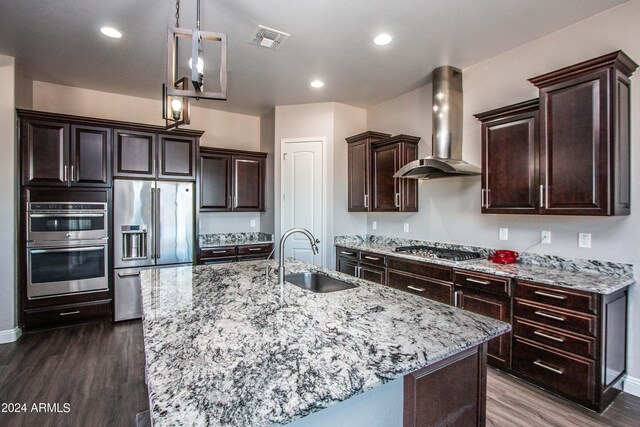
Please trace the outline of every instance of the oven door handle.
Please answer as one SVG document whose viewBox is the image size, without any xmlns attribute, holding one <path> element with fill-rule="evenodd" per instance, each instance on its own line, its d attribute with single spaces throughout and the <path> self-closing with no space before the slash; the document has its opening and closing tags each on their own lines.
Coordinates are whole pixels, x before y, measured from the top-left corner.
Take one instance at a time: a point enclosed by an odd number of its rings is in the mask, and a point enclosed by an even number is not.
<svg viewBox="0 0 640 427">
<path fill-rule="evenodd" d="M 98 250 L 104 250 L 106 246 L 93 246 L 89 247 L 73 247 L 50 249 L 31 249 L 28 251 L 32 254 L 48 253 L 59 252 L 82 252 Z"/>
<path fill-rule="evenodd" d="M 53 213 L 30 213 L 29 216 L 31 218 L 39 218 L 62 217 L 66 218 L 71 217 L 85 217 L 98 218 L 106 216 L 104 213 L 92 213 L 94 214 L 86 213 L 80 213 L 76 214 L 68 213 L 59 213 L 61 214 Z"/>
</svg>

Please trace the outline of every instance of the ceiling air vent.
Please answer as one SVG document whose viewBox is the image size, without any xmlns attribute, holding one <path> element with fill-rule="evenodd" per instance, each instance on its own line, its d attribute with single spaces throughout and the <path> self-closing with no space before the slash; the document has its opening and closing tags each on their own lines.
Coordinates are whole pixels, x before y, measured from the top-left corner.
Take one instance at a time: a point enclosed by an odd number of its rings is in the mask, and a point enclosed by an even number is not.
<svg viewBox="0 0 640 427">
<path fill-rule="evenodd" d="M 287 39 L 290 35 L 286 33 L 266 27 L 259 25 L 254 34 L 251 43 L 259 46 L 267 48 L 273 50 L 278 50 L 280 47 Z"/>
</svg>

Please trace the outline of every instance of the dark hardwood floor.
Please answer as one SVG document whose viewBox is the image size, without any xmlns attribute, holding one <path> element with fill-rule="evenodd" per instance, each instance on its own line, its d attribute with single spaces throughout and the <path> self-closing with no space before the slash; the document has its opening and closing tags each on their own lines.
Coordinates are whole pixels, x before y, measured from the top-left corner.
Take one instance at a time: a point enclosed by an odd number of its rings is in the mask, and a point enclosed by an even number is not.
<svg viewBox="0 0 640 427">
<path fill-rule="evenodd" d="M 136 413 L 148 409 L 147 390 L 144 380 L 144 357 L 141 321 L 133 321 L 116 324 L 105 322 L 27 334 L 14 343 L 0 345 L 0 403 L 25 403 L 29 412 L 34 403 L 58 403 L 60 411 L 64 411 L 64 403 L 71 404 L 69 413 L 46 413 L 30 412 L 18 414 L 0 413 L 0 426 L 63 426 L 67 427 L 132 426 Z M 559 426 L 578 427 L 601 426 L 640 426 L 640 398 L 622 393 L 607 411 L 600 415 L 556 397 L 498 371 L 488 369 L 487 426 Z"/>
</svg>

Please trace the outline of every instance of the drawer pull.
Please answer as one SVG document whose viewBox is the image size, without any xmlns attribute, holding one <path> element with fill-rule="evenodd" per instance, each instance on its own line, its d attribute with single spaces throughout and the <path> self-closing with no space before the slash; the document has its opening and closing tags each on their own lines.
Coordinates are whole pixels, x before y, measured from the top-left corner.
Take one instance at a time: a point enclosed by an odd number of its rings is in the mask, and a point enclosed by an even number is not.
<svg viewBox="0 0 640 427">
<path fill-rule="evenodd" d="M 560 300 L 566 300 L 567 298 L 567 296 L 561 295 L 557 295 L 541 291 L 536 291 L 538 290 L 534 291 L 534 294 L 541 296 L 552 298 Z"/>
<path fill-rule="evenodd" d="M 535 311 L 534 313 L 539 316 L 551 319 L 553 320 L 562 321 L 564 322 L 566 319 L 565 317 L 559 316 L 554 315 L 539 311 Z"/>
<path fill-rule="evenodd" d="M 70 312 L 63 312 L 59 313 L 59 316 L 73 315 L 78 314 L 81 312 L 78 310 Z"/>
<path fill-rule="evenodd" d="M 407 288 L 418 292 L 424 292 L 425 290 L 425 288 L 421 288 L 415 287 L 411 285 L 408 285 Z"/>
<path fill-rule="evenodd" d="M 535 333 L 534 334 L 539 336 L 545 338 L 561 343 L 565 343 L 565 339 L 546 334 L 546 333 L 537 330 L 533 332 Z"/>
<path fill-rule="evenodd" d="M 364 258 L 369 260 L 376 261 L 377 261 L 381 258 L 376 257 L 364 256 Z"/>
<path fill-rule="evenodd" d="M 548 365 L 540 361 L 541 360 L 537 360 L 532 363 L 535 365 L 560 375 L 564 374 L 564 370 L 556 368 Z"/>
<path fill-rule="evenodd" d="M 227 250 L 215 250 L 210 252 L 213 254 L 223 254 L 227 253 Z"/>
<path fill-rule="evenodd" d="M 481 280 L 470 278 L 466 278 L 466 281 L 469 282 L 484 285 L 488 285 L 492 283 L 489 281 Z"/>
<path fill-rule="evenodd" d="M 261 248 L 248 248 L 249 251 L 260 251 L 263 249 Z"/>
<path fill-rule="evenodd" d="M 341 254 L 345 255 L 352 256 L 355 254 L 352 252 L 341 251 Z"/>
</svg>

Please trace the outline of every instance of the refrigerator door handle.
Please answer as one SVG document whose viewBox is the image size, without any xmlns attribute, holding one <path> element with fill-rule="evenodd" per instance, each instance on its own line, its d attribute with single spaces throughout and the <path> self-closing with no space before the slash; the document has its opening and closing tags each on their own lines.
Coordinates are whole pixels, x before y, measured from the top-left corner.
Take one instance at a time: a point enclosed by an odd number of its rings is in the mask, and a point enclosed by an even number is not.
<svg viewBox="0 0 640 427">
<path fill-rule="evenodd" d="M 155 208 L 155 212 L 156 212 L 154 221 L 155 233 L 155 254 L 157 260 L 161 257 L 160 246 L 160 218 L 159 218 L 161 210 L 161 189 L 157 187 L 156 192 L 155 202 L 156 202 Z"/>
<path fill-rule="evenodd" d="M 155 225 L 156 221 L 156 203 L 155 201 L 156 197 L 155 188 L 151 188 L 151 225 L 152 223 L 151 230 L 151 245 L 150 245 L 152 253 L 150 255 L 150 259 L 154 260 L 156 257 L 155 251 L 156 249 L 156 229 Z"/>
</svg>

